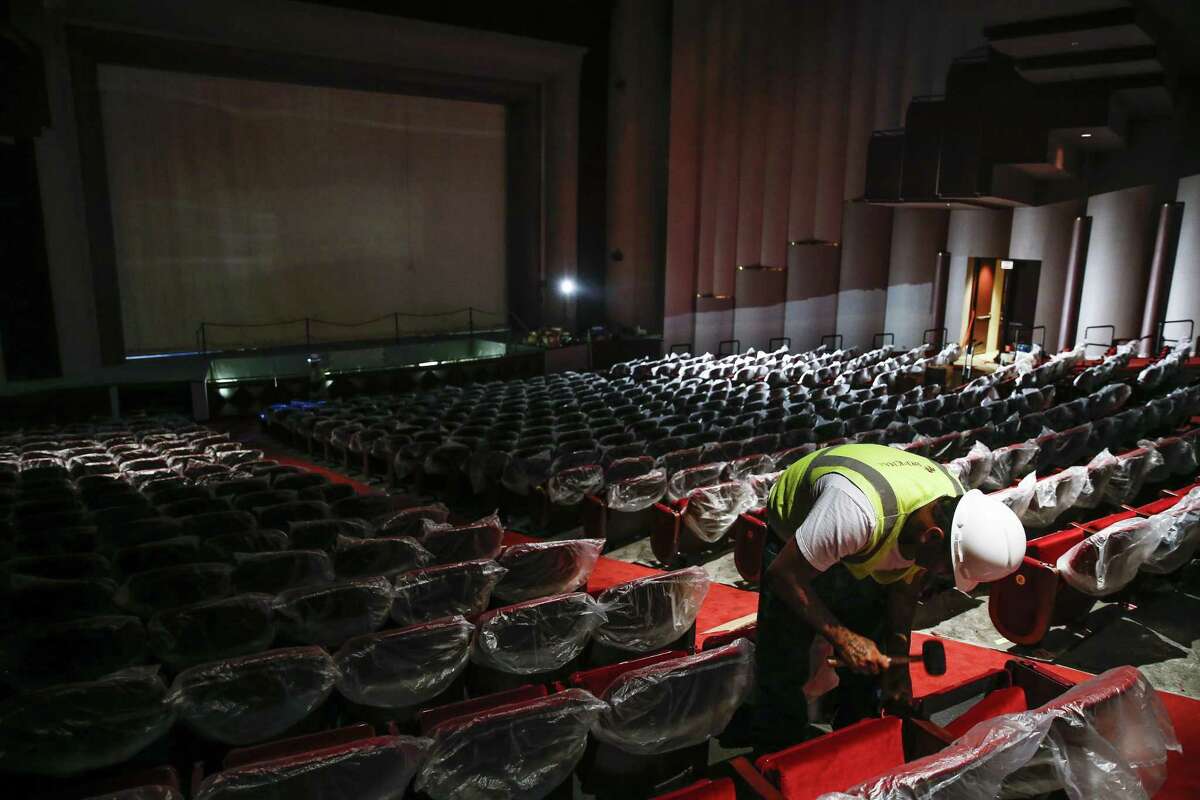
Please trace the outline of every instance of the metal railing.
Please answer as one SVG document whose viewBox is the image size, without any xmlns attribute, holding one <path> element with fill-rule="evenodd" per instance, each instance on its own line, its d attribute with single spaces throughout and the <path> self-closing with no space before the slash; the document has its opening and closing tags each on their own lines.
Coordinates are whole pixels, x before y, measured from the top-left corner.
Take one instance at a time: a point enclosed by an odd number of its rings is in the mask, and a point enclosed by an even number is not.
<svg viewBox="0 0 1200 800">
<path fill-rule="evenodd" d="M 836 340 L 836 349 L 843 349 L 844 337 L 842 334 L 835 333 L 833 334 L 826 334 L 821 337 L 820 344 L 823 345 L 828 341 L 832 342 Z"/>
<path fill-rule="evenodd" d="M 922 335 L 922 344 L 931 344 L 940 349 L 946 346 L 948 338 L 948 330 L 945 326 L 941 328 L 934 328 L 926 329 Z M 928 339 L 930 333 L 940 333 L 940 339 L 930 342 Z"/>
<path fill-rule="evenodd" d="M 768 340 L 768 351 L 774 351 L 778 348 L 776 343 L 783 344 L 790 350 L 791 346 L 791 336 L 782 336 L 780 337 L 773 337 Z"/>
<path fill-rule="evenodd" d="M 888 345 L 895 346 L 895 334 L 891 332 L 881 332 L 873 335 L 872 342 L 872 349 L 877 349 L 883 345 L 884 341 L 882 341 L 888 337 L 892 337 Z"/>
<path fill-rule="evenodd" d="M 390 319 L 392 323 L 391 339 L 397 344 L 405 337 L 415 337 L 433 335 L 467 335 L 474 337 L 477 332 L 484 331 L 492 332 L 519 329 L 528 333 L 529 329 L 516 314 L 510 311 L 503 314 L 469 306 L 449 311 L 428 313 L 393 312 L 358 322 L 343 322 L 310 317 L 263 323 L 234 323 L 203 321 L 199 323 L 195 333 L 197 349 L 202 355 L 210 353 L 210 329 L 244 329 L 281 328 L 304 325 L 303 346 L 310 348 L 313 344 L 313 325 L 324 326 L 340 329 L 355 329 L 378 324 Z M 452 317 L 466 314 L 466 330 L 440 329 L 402 330 L 401 319 L 427 319 Z M 476 315 L 501 319 L 501 324 L 478 328 Z M 293 340 L 276 345 L 257 345 L 257 347 L 298 346 L 302 342 Z M 389 337 L 381 336 L 375 338 L 381 340 Z"/>
<path fill-rule="evenodd" d="M 1193 319 L 1177 319 L 1175 320 L 1165 320 L 1160 322 L 1158 326 L 1157 339 L 1157 346 L 1156 350 L 1160 350 L 1169 342 L 1175 345 L 1182 341 L 1192 342 L 1195 332 L 1195 323 Z M 1164 333 L 1166 325 L 1181 324 L 1185 323 L 1189 326 L 1187 336 L 1171 339 L 1165 338 Z"/>
<path fill-rule="evenodd" d="M 1115 333 L 1115 325 L 1109 324 L 1103 325 L 1094 325 L 1085 327 L 1083 344 L 1085 348 L 1085 352 L 1084 357 L 1087 357 L 1086 347 L 1103 347 L 1105 352 L 1114 345 Z M 1098 330 L 1109 330 L 1109 340 L 1106 342 L 1095 342 L 1089 341 L 1091 332 Z"/>
<path fill-rule="evenodd" d="M 739 339 L 731 339 L 721 340 L 718 344 L 717 356 L 740 354 L 741 344 Z M 724 350 L 726 344 L 733 346 L 727 354 Z"/>
</svg>

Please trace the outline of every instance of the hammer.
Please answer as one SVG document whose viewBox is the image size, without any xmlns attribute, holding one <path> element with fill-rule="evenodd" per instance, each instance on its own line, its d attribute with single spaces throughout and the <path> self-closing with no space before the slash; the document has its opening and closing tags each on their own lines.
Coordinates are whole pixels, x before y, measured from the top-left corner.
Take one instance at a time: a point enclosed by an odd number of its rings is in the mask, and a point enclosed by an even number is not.
<svg viewBox="0 0 1200 800">
<path fill-rule="evenodd" d="M 904 655 L 890 656 L 891 664 L 921 663 L 929 676 L 940 676 L 946 674 L 946 655 L 944 645 L 940 640 L 928 639 L 922 643 L 922 651 L 920 656 Z M 837 659 L 828 659 L 827 663 L 831 667 L 837 668 L 844 667 L 844 663 Z"/>
</svg>

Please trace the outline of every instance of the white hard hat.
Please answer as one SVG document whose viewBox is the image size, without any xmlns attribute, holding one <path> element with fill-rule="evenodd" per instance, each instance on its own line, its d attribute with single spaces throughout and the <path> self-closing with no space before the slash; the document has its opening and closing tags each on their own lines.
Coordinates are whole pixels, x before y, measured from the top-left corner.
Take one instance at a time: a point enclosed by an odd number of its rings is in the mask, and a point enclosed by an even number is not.
<svg viewBox="0 0 1200 800">
<path fill-rule="evenodd" d="M 1008 576 L 1018 569 L 1025 554 L 1026 538 L 1023 526 L 1016 514 L 1005 504 L 976 489 L 968 492 L 960 499 L 953 516 L 950 535 L 952 564 L 957 588 L 967 593 L 983 582 L 992 582 Z"/>
</svg>

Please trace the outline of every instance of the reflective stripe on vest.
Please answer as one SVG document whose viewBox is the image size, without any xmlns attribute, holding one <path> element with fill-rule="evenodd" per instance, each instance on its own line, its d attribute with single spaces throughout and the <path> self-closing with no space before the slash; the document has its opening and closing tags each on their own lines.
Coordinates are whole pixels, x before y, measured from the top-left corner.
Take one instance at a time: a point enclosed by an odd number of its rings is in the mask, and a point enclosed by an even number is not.
<svg viewBox="0 0 1200 800">
<path fill-rule="evenodd" d="M 909 514 L 936 498 L 959 496 L 963 493 L 961 485 L 937 462 L 880 445 L 851 444 L 836 446 L 815 452 L 797 462 L 781 476 L 768 502 L 773 524 L 790 533 L 800 527 L 811 506 L 813 485 L 825 474 L 836 473 L 850 480 L 866 495 L 875 512 L 875 523 L 868 546 L 862 551 L 844 559 L 841 563 L 859 579 L 869 576 L 881 583 L 889 583 L 915 574 L 917 567 L 899 570 L 882 570 L 880 565 L 897 541 Z"/>
</svg>

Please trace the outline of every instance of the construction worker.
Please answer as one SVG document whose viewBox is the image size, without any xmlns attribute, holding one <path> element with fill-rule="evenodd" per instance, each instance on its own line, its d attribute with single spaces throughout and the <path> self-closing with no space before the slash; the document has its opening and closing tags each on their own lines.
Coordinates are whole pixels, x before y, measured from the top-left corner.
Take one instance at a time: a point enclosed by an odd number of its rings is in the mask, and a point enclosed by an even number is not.
<svg viewBox="0 0 1200 800">
<path fill-rule="evenodd" d="M 1008 507 L 976 490 L 964 493 L 958 481 L 936 462 L 886 446 L 871 444 L 847 444 L 821 449 L 797 461 L 780 475 L 768 501 L 770 533 L 764 547 L 757 639 L 757 692 L 751 728 L 760 753 L 791 745 L 809 736 L 808 695 L 818 681 L 808 681 L 829 655 L 840 661 L 833 727 L 841 727 L 885 709 L 898 711 L 912 704 L 909 665 L 891 665 L 889 656 L 909 653 L 912 618 L 924 582 L 928 575 L 952 576 L 958 589 L 968 592 L 981 582 L 995 581 L 1016 571 L 1024 555 L 1026 538 L 1020 521 Z"/>
</svg>

